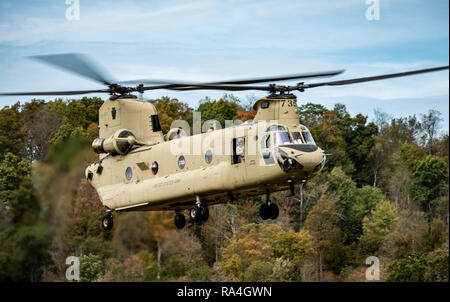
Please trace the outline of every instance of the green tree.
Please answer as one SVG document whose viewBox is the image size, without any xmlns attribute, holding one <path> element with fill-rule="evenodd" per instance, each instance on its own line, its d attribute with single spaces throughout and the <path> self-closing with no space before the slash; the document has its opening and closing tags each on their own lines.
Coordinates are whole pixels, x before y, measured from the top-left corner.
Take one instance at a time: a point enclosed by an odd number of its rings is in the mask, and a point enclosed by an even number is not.
<svg viewBox="0 0 450 302">
<path fill-rule="evenodd" d="M 372 210 L 371 215 L 364 217 L 363 222 L 363 234 L 360 238 L 360 247 L 362 252 L 367 255 L 371 255 L 378 251 L 383 242 L 385 236 L 394 228 L 396 223 L 398 220 L 395 207 L 388 201 L 382 201 L 376 205 L 376 209 Z"/>
<path fill-rule="evenodd" d="M 367 155 L 370 153 L 375 144 L 375 136 L 378 132 L 378 127 L 373 123 L 367 123 L 367 117 L 360 114 L 358 114 L 354 117 L 350 117 L 347 113 L 343 118 L 339 120 L 339 126 L 342 132 L 343 139 L 346 143 L 346 152 L 352 161 L 356 171 L 353 174 L 353 179 L 359 184 L 371 184 L 372 175 L 369 174 L 366 167 L 369 166 L 369 159 Z"/>
<path fill-rule="evenodd" d="M 362 220 L 375 208 L 377 203 L 386 199 L 386 198 L 379 188 L 375 188 L 371 186 L 365 186 L 358 189 L 355 183 L 339 168 L 335 168 L 330 174 L 328 178 L 328 187 L 327 194 L 336 198 L 336 209 L 339 219 L 339 225 L 341 229 L 345 234 L 347 243 L 356 242 L 362 233 Z"/>
<path fill-rule="evenodd" d="M 43 225 L 27 226 L 11 227 L 5 230 L 0 230 L 0 281 L 40 281 L 44 267 L 52 264 L 51 256 L 49 252 L 52 244 L 53 232 L 50 227 Z"/>
<path fill-rule="evenodd" d="M 413 175 L 414 177 L 413 181 L 410 186 L 409 191 L 415 200 L 419 201 L 423 210 L 428 212 L 430 221 L 431 221 L 434 215 L 433 214 L 434 206 L 437 199 L 445 189 L 448 184 L 448 168 L 446 162 L 432 156 L 429 156 L 419 164 Z"/>
<path fill-rule="evenodd" d="M 20 107 L 19 103 L 17 103 L 11 107 L 7 106 L 3 107 L 0 111 L 0 151 L 3 153 L 0 153 L 0 161 L 6 152 L 10 152 L 16 155 L 23 156 L 25 153 L 25 136 L 23 130 L 23 126 L 21 121 L 20 112 Z"/>
<path fill-rule="evenodd" d="M 216 120 L 221 123 L 222 128 L 225 127 L 225 120 L 234 120 L 238 119 L 237 112 L 239 108 L 239 102 L 236 98 L 231 98 L 231 100 L 225 96 L 224 97 L 213 101 L 208 98 L 202 100 L 196 111 L 201 111 L 201 116 L 202 122 L 209 120 Z"/>
<path fill-rule="evenodd" d="M 84 97 L 78 100 L 73 99 L 68 102 L 66 112 L 64 119 L 66 124 L 71 124 L 74 128 L 79 127 L 87 129 L 90 124 L 94 123 L 98 123 L 98 112 L 100 108 L 103 103 L 103 100 L 97 97 Z"/>
<path fill-rule="evenodd" d="M 23 159 L 11 153 L 7 153 L 4 159 L 0 164 L 0 201 L 3 205 L 8 207 L 13 217 L 13 222 L 23 224 L 30 225 L 36 222 L 39 216 L 40 204 L 35 192 L 31 179 L 31 164 L 25 159 Z"/>
<path fill-rule="evenodd" d="M 84 255 L 80 257 L 80 281 L 83 282 L 91 282 L 96 280 L 101 276 L 104 271 L 104 264 L 101 257 L 97 255 L 91 254 L 87 255 Z"/>
<path fill-rule="evenodd" d="M 407 165 L 408 169 L 411 173 L 414 173 L 421 162 L 425 159 L 426 155 L 426 152 L 422 149 L 415 145 L 409 144 L 404 144 L 400 149 L 400 160 Z"/>
<path fill-rule="evenodd" d="M 421 282 L 425 281 L 425 275 L 427 268 L 427 260 L 423 254 L 411 254 L 406 257 L 395 261 L 388 266 L 388 270 L 389 274 L 387 281 L 394 282 Z"/>
</svg>

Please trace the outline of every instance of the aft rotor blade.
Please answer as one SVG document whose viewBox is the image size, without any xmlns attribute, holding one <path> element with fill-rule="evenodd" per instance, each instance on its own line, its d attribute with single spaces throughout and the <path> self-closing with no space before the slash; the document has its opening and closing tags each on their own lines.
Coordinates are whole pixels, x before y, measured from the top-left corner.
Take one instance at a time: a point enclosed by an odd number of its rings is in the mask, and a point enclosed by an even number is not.
<svg viewBox="0 0 450 302">
<path fill-rule="evenodd" d="M 85 55 L 74 53 L 69 53 L 65 54 L 47 55 L 33 56 L 29 57 L 57 67 L 71 72 L 107 85 L 115 84 L 115 81 L 112 77 L 108 75 L 97 65 Z"/>
<path fill-rule="evenodd" d="M 269 82 L 291 80 L 296 79 L 300 79 L 320 77 L 334 76 L 342 73 L 346 70 L 338 70 L 334 71 L 329 71 L 313 73 L 299 74 L 284 75 L 267 77 L 262 77 L 243 79 L 229 80 L 225 81 L 205 82 L 190 82 L 176 81 L 164 80 L 144 79 L 129 81 L 122 81 L 118 83 L 146 84 L 159 84 L 180 85 L 178 86 L 184 85 L 186 86 L 191 85 L 195 86 L 200 85 L 209 84 L 248 84 Z"/>
<path fill-rule="evenodd" d="M 406 72 L 387 74 L 375 76 L 358 78 L 336 81 L 318 83 L 304 84 L 298 85 L 296 89 L 300 89 L 313 88 L 323 86 L 335 86 L 352 84 L 366 82 L 386 79 L 400 77 L 408 76 L 418 74 L 439 71 L 449 69 L 449 65 L 444 66 L 432 68 L 416 70 Z"/>
<path fill-rule="evenodd" d="M 36 96 L 55 95 L 55 96 L 62 95 L 75 95 L 79 94 L 100 93 L 110 93 L 110 89 L 103 89 L 101 90 L 89 90 L 69 91 L 57 91 L 37 92 L 10 92 L 0 93 L 0 96 Z"/>
</svg>

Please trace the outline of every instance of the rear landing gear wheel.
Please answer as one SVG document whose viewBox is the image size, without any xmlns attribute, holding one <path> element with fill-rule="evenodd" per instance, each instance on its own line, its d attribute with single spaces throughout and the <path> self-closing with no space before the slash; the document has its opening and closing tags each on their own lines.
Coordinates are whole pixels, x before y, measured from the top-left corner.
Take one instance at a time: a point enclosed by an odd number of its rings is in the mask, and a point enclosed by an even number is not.
<svg viewBox="0 0 450 302">
<path fill-rule="evenodd" d="M 260 216 L 263 220 L 267 220 L 270 216 L 270 208 L 268 204 L 267 203 L 263 203 L 260 207 L 259 212 Z"/>
<path fill-rule="evenodd" d="M 201 205 L 200 208 L 200 215 L 199 220 L 203 222 L 206 222 L 208 220 L 209 216 L 209 210 L 207 206 L 205 205 Z"/>
<path fill-rule="evenodd" d="M 275 220 L 279 215 L 279 210 L 278 206 L 274 203 L 270 203 L 269 207 L 268 205 L 269 213 L 269 218 L 273 220 Z"/>
<path fill-rule="evenodd" d="M 179 213 L 178 212 L 175 216 L 175 226 L 179 229 L 183 229 L 186 224 L 186 219 L 184 215 L 185 214 Z"/>
<path fill-rule="evenodd" d="M 112 214 L 108 213 L 103 217 L 102 222 L 102 226 L 105 231 L 108 231 L 112 229 L 113 227 L 113 219 Z"/>
</svg>

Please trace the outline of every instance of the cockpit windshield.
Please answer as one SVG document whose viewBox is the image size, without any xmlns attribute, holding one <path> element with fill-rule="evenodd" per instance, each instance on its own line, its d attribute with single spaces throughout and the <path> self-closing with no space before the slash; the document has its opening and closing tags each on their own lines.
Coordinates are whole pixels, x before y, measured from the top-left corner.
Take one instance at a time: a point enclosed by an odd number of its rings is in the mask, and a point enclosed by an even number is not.
<svg viewBox="0 0 450 302">
<path fill-rule="evenodd" d="M 274 144 L 277 145 L 291 144 L 292 142 L 291 138 L 288 132 L 284 132 L 284 131 L 282 132 L 276 132 L 274 136 L 275 141 Z"/>
<path fill-rule="evenodd" d="M 302 132 L 302 134 L 304 138 L 306 144 L 316 144 L 310 132 L 307 127 L 303 126 L 301 126 Z"/>
</svg>

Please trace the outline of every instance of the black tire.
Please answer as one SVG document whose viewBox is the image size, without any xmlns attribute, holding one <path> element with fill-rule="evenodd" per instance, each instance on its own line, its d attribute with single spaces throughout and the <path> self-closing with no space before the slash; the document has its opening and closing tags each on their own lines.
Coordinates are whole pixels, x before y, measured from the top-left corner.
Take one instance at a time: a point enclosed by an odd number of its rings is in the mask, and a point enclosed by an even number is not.
<svg viewBox="0 0 450 302">
<path fill-rule="evenodd" d="M 271 203 L 268 208 L 269 210 L 269 218 L 273 220 L 277 219 L 279 215 L 279 210 L 278 206 L 274 203 Z"/>
<path fill-rule="evenodd" d="M 175 215 L 175 217 L 174 222 L 175 220 L 175 225 L 177 228 L 178 229 L 183 229 L 186 224 L 186 219 L 184 215 L 185 214 L 179 213 Z"/>
<path fill-rule="evenodd" d="M 263 203 L 260 207 L 259 213 L 261 218 L 264 220 L 267 220 L 270 216 L 269 205 L 267 203 Z"/>
<path fill-rule="evenodd" d="M 108 214 L 105 215 L 102 220 L 102 226 L 105 231 L 108 231 L 112 229 L 113 227 L 113 219 L 112 215 L 108 213 Z"/>
<path fill-rule="evenodd" d="M 200 220 L 204 222 L 206 222 L 208 220 L 209 216 L 209 210 L 207 206 L 205 205 L 201 205 L 200 208 Z"/>
<path fill-rule="evenodd" d="M 198 206 L 194 206 L 189 209 L 189 217 L 191 221 L 197 221 L 199 220 L 201 215 L 200 214 L 200 208 Z"/>
</svg>

